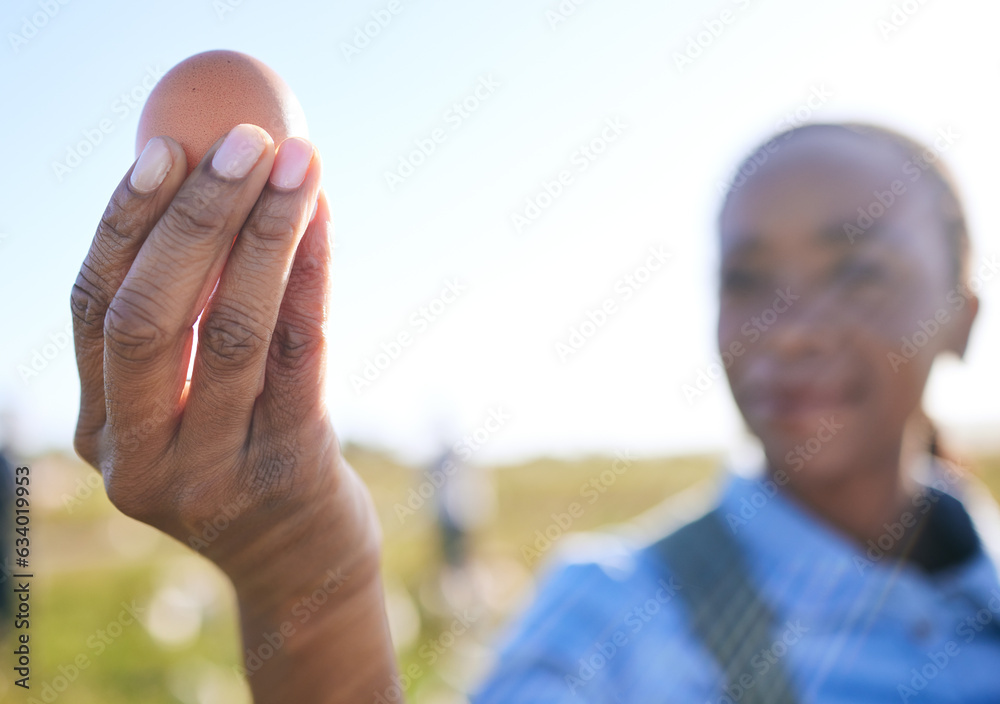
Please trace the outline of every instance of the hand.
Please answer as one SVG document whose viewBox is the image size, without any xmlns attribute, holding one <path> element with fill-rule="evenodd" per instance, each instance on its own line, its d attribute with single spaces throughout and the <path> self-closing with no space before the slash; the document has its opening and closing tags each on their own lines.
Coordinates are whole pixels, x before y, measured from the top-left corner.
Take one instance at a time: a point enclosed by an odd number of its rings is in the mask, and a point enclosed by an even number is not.
<svg viewBox="0 0 1000 704">
<path fill-rule="evenodd" d="M 379 535 L 368 493 L 341 456 L 323 398 L 325 339 L 331 248 L 328 204 L 320 191 L 320 160 L 310 142 L 288 138 L 277 151 L 266 131 L 243 124 L 215 144 L 187 180 L 184 151 L 170 138 L 153 138 L 111 199 L 74 287 L 71 300 L 82 404 L 74 443 L 79 454 L 102 472 L 108 494 L 115 507 L 203 552 L 226 572 L 235 585 L 255 701 L 348 702 L 390 685 L 395 663 L 385 618 L 378 567 Z M 324 588 L 324 605 L 307 624 L 289 619 L 292 604 Z M 198 314 L 201 318 L 191 381 L 186 381 Z M 271 655 L 250 664 L 266 640 Z M 282 648 L 271 647 L 280 632 Z"/>
</svg>

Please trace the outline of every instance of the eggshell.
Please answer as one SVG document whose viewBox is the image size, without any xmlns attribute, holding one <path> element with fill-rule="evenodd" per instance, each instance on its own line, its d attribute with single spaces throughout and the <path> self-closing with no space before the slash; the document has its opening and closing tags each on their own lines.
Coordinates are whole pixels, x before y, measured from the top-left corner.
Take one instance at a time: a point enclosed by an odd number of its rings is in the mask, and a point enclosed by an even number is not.
<svg viewBox="0 0 1000 704">
<path fill-rule="evenodd" d="M 140 117 L 136 141 L 136 156 L 140 153 L 149 139 L 155 136 L 170 136 L 181 144 L 186 153 L 188 173 L 194 170 L 208 149 L 234 126 L 243 123 L 257 124 L 268 132 L 276 145 L 289 136 L 308 137 L 305 115 L 300 104 L 288 86 L 278 74 L 257 59 L 236 51 L 216 50 L 197 54 L 182 61 L 165 74 L 150 93 Z"/>
</svg>

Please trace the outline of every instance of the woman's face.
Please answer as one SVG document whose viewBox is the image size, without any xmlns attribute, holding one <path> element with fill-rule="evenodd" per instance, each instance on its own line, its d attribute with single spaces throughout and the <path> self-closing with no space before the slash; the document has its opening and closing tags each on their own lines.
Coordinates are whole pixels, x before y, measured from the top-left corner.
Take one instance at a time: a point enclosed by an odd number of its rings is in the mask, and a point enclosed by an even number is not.
<svg viewBox="0 0 1000 704">
<path fill-rule="evenodd" d="M 954 279 L 954 254 L 948 249 L 936 203 L 934 179 L 887 143 L 847 133 L 824 131 L 797 135 L 779 145 L 754 175 L 733 192 L 720 220 L 721 250 L 719 340 L 734 398 L 750 429 L 761 439 L 772 470 L 783 470 L 795 481 L 831 480 L 897 461 L 904 424 L 918 404 L 935 354 L 964 347 L 974 307 L 958 293 Z"/>
</svg>

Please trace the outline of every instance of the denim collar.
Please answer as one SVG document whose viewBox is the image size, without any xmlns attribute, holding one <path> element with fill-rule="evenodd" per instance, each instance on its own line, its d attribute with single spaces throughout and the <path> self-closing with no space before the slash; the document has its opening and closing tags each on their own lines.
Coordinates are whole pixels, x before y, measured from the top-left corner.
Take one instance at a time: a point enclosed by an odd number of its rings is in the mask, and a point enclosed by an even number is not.
<svg viewBox="0 0 1000 704">
<path fill-rule="evenodd" d="M 993 552 L 995 538 L 989 515 L 989 508 L 996 514 L 997 506 L 987 494 L 985 503 L 980 495 L 980 510 L 970 514 L 981 540 L 979 548 L 971 558 L 952 568 L 930 574 L 913 565 L 886 554 L 882 548 L 892 546 L 894 527 L 888 525 L 885 535 L 867 545 L 861 545 L 811 513 L 783 489 L 763 475 L 752 478 L 730 474 L 722 489 L 719 510 L 745 551 L 750 570 L 765 591 L 775 593 L 778 597 L 791 592 L 810 593 L 828 609 L 838 604 L 847 609 L 880 593 L 885 597 L 895 590 L 967 595 L 980 605 L 1000 598 L 1000 583 L 997 576 L 997 565 L 988 553 Z M 948 491 L 966 507 L 964 499 Z"/>
</svg>

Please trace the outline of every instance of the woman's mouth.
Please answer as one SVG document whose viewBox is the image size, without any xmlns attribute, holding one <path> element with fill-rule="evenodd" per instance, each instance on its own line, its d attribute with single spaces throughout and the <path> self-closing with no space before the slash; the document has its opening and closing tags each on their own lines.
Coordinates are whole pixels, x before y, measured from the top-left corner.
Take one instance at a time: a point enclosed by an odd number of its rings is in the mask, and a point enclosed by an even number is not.
<svg viewBox="0 0 1000 704">
<path fill-rule="evenodd" d="M 770 424 L 798 424 L 805 421 L 814 422 L 821 416 L 844 412 L 853 402 L 851 395 L 840 389 L 800 386 L 763 390 L 749 395 L 746 407 L 749 415 Z"/>
</svg>

